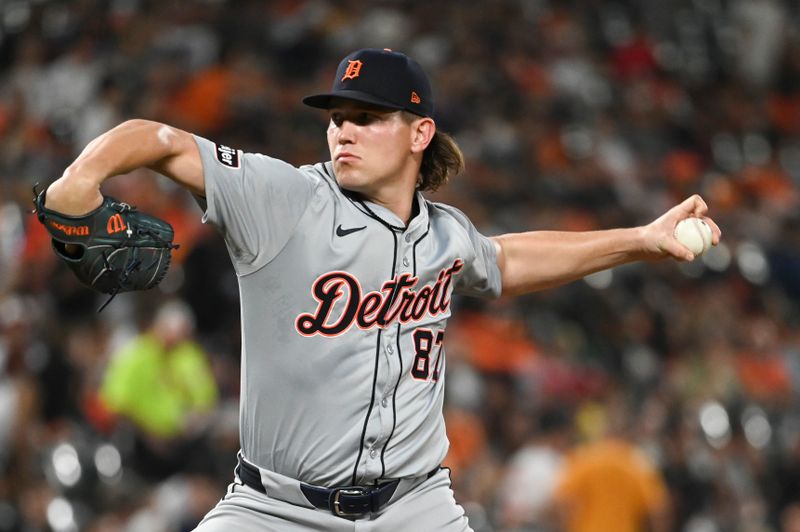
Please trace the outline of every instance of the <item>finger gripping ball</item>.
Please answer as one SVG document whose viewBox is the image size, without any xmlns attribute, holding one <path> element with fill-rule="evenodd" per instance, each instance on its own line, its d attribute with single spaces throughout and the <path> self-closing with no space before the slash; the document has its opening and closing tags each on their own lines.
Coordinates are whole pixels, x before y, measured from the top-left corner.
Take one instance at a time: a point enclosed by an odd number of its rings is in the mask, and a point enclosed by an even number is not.
<svg viewBox="0 0 800 532">
<path fill-rule="evenodd" d="M 712 243 L 712 231 L 708 224 L 700 218 L 691 217 L 680 221 L 676 226 L 674 236 L 679 242 L 690 250 L 697 256 L 701 255 L 711 247 Z"/>
</svg>

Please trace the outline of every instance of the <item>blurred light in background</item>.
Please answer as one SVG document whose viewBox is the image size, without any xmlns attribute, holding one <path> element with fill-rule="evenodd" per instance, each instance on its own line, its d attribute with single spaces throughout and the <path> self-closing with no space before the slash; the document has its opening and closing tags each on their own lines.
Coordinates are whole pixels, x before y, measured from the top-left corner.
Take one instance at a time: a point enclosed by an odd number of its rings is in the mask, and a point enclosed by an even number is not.
<svg viewBox="0 0 800 532">
<path fill-rule="evenodd" d="M 734 173 L 739 171 L 743 164 L 743 156 L 739 149 L 737 141 L 735 137 L 728 133 L 717 133 L 712 140 L 712 150 L 714 159 L 721 169 L 727 172 Z"/>
<path fill-rule="evenodd" d="M 744 242 L 738 247 L 736 257 L 738 267 L 744 277 L 753 284 L 764 285 L 769 278 L 769 265 L 763 250 L 759 245 L 753 242 Z"/>
<path fill-rule="evenodd" d="M 576 160 L 580 160 L 589 157 L 592 153 L 594 145 L 594 141 L 591 130 L 584 126 L 578 124 L 574 124 L 564 128 L 562 132 L 562 143 L 569 157 Z"/>
<path fill-rule="evenodd" d="M 731 428 L 728 414 L 725 409 L 719 402 L 713 401 L 709 401 L 702 405 L 699 412 L 699 418 L 701 427 L 709 444 L 718 449 L 723 447 L 730 441 L 731 435 Z"/>
<path fill-rule="evenodd" d="M 75 447 L 68 443 L 63 443 L 56 447 L 52 455 L 52 459 L 53 469 L 58 480 L 61 484 L 67 487 L 71 487 L 78 483 L 82 474 L 82 468 Z"/>
<path fill-rule="evenodd" d="M 720 532 L 720 530 L 711 517 L 703 515 L 697 515 L 688 521 L 684 529 L 684 532 Z"/>
<path fill-rule="evenodd" d="M 657 353 L 650 345 L 640 344 L 624 351 L 623 356 L 623 364 L 629 375 L 641 383 L 647 383 L 652 379 L 657 378 L 660 367 L 659 358 Z M 654 421 L 650 419 L 647 421 Z"/>
<path fill-rule="evenodd" d="M 770 443 L 772 436 L 772 428 L 763 409 L 755 405 L 751 405 L 744 409 L 741 417 L 741 421 L 747 441 L 756 449 L 763 449 Z"/>
<path fill-rule="evenodd" d="M 611 284 L 613 280 L 613 271 L 609 269 L 590 274 L 584 277 L 584 281 L 592 288 L 600 290 L 608 288 Z"/>
<path fill-rule="evenodd" d="M 678 71 L 683 63 L 683 58 L 679 49 L 674 43 L 667 41 L 658 42 L 654 47 L 654 53 L 657 60 L 664 69 L 668 71 Z"/>
<path fill-rule="evenodd" d="M 16 33 L 23 30 L 27 25 L 30 19 L 31 13 L 31 9 L 27 2 L 10 2 L 3 7 L 2 14 L 2 19 L 3 27 L 10 33 Z"/>
<path fill-rule="evenodd" d="M 122 474 L 122 464 L 121 455 L 115 446 L 108 444 L 102 444 L 96 450 L 94 456 L 94 463 L 101 480 L 109 484 L 116 484 L 121 480 Z"/>
<path fill-rule="evenodd" d="M 720 242 L 718 245 L 713 247 L 702 255 L 702 261 L 710 270 L 717 272 L 722 272 L 726 270 L 730 267 L 732 256 L 730 249 L 725 242 Z"/>
<path fill-rule="evenodd" d="M 750 133 L 744 136 L 743 147 L 745 160 L 750 164 L 759 166 L 767 164 L 771 158 L 772 152 L 769 142 L 763 135 Z"/>
<path fill-rule="evenodd" d="M 74 511 L 70 502 L 61 497 L 56 497 L 48 504 L 46 513 L 49 526 L 56 532 L 68 532 L 77 531 L 77 526 L 74 517 Z"/>
</svg>

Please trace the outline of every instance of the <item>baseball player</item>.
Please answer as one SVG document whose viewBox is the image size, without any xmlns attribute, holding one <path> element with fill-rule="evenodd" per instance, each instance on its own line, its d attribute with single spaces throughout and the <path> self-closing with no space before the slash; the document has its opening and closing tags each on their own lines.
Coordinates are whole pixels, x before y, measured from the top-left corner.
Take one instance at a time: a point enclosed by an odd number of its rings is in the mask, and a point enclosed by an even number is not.
<svg viewBox="0 0 800 532">
<path fill-rule="evenodd" d="M 580 233 L 546 231 L 483 237 L 459 209 L 426 200 L 422 192 L 436 189 L 463 168 L 463 156 L 452 139 L 435 128 L 433 94 L 427 77 L 417 62 L 393 50 L 365 49 L 351 53 L 340 63 L 330 92 L 304 98 L 306 105 L 327 110 L 330 161 L 298 167 L 265 155 L 246 153 L 165 125 L 141 120 L 128 121 L 95 139 L 47 190 L 46 208 L 67 215 L 79 216 L 103 203 L 100 185 L 107 178 L 146 166 L 176 181 L 196 196 L 204 210 L 203 220 L 217 227 L 224 237 L 240 285 L 242 334 L 240 429 L 241 446 L 233 484 L 196 529 L 203 532 L 280 530 L 377 531 L 470 531 L 464 511 L 453 499 L 448 471 L 439 466 L 449 450 L 442 412 L 446 357 L 444 347 L 453 293 L 485 297 L 521 294 L 566 283 L 593 272 L 636 260 L 666 258 L 690 261 L 694 256 L 672 236 L 677 221 L 690 216 L 702 217 L 713 227 L 715 245 L 721 232 L 707 216 L 707 206 L 698 195 L 688 199 L 644 227 Z"/>
</svg>

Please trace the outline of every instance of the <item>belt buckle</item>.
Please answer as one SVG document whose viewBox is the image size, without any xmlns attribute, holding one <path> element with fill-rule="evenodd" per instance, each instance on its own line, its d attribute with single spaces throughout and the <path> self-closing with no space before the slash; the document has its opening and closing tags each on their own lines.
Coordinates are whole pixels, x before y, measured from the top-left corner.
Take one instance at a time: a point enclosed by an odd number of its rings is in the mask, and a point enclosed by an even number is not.
<svg viewBox="0 0 800 532">
<path fill-rule="evenodd" d="M 363 496 L 368 495 L 368 491 L 366 488 L 358 486 L 350 487 L 338 488 L 334 490 L 333 504 L 332 510 L 333 514 L 339 517 L 349 518 L 350 517 L 357 517 L 365 514 L 367 512 L 346 512 L 340 509 L 340 496 L 343 494 L 349 496 Z"/>
</svg>

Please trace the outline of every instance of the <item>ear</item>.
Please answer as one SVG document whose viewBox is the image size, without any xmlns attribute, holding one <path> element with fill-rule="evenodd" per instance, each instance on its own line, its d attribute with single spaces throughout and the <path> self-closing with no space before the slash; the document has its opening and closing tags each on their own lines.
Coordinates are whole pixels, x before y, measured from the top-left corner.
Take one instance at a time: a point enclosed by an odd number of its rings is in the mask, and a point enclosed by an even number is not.
<svg viewBox="0 0 800 532">
<path fill-rule="evenodd" d="M 436 131 L 436 127 L 434 121 L 428 117 L 423 117 L 411 123 L 412 140 L 411 138 L 411 149 L 412 153 L 422 153 L 429 145 Z"/>
</svg>

